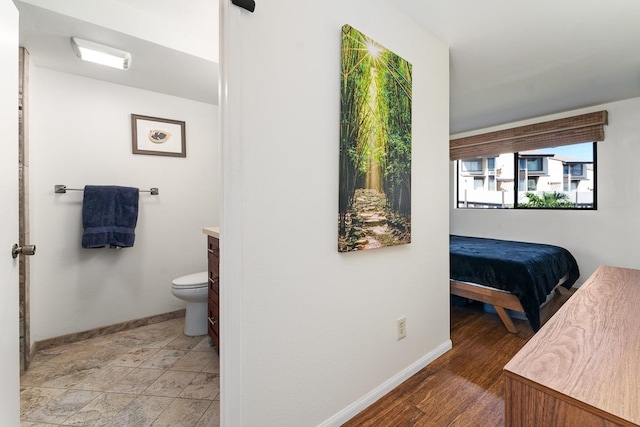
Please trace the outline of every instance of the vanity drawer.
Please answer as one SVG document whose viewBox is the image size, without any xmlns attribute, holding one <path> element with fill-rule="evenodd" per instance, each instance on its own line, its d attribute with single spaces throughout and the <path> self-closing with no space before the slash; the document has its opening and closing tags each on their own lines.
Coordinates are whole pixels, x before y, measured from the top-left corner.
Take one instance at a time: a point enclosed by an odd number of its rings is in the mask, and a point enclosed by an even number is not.
<svg viewBox="0 0 640 427">
<path fill-rule="evenodd" d="M 217 259 L 219 256 L 219 239 L 216 238 L 211 236 L 208 236 L 208 252 L 210 256 L 212 255 L 216 257 Z"/>
<path fill-rule="evenodd" d="M 213 257 L 209 256 L 208 263 L 208 267 L 209 277 L 210 279 L 218 276 L 219 274 L 219 262 L 218 258 Z"/>
<path fill-rule="evenodd" d="M 208 324 L 210 338 L 212 338 L 215 346 L 218 347 L 219 345 L 219 309 L 217 304 L 213 300 L 209 299 L 208 304 L 208 316 L 209 326 Z"/>
<path fill-rule="evenodd" d="M 215 295 L 215 300 L 217 301 L 218 300 L 219 292 L 219 278 L 218 276 L 212 277 L 212 273 L 210 271 L 209 276 L 208 284 L 209 286 L 209 298 L 213 298 Z"/>
</svg>

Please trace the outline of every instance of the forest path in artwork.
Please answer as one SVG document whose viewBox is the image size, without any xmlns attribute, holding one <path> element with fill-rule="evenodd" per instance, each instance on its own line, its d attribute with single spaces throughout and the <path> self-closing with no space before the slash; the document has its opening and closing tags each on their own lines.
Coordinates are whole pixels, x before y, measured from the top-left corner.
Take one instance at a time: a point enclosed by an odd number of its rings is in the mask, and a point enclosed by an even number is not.
<svg viewBox="0 0 640 427">
<path fill-rule="evenodd" d="M 341 239 L 340 244 L 343 251 L 350 251 L 366 249 L 371 249 L 400 244 L 409 243 L 410 235 L 410 227 L 407 219 L 393 213 L 386 205 L 386 196 L 376 189 L 356 189 L 353 206 L 348 216 L 349 220 L 347 226 L 346 239 Z"/>
</svg>

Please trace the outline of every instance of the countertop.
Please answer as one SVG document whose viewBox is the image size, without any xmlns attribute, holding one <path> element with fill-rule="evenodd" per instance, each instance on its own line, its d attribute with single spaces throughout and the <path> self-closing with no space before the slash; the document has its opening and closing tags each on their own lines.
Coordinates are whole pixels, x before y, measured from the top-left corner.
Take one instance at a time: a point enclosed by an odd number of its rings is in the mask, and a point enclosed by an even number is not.
<svg viewBox="0 0 640 427">
<path fill-rule="evenodd" d="M 218 226 L 214 226 L 216 227 L 207 227 L 203 228 L 203 233 L 209 236 L 211 236 L 219 239 L 220 230 Z"/>
</svg>

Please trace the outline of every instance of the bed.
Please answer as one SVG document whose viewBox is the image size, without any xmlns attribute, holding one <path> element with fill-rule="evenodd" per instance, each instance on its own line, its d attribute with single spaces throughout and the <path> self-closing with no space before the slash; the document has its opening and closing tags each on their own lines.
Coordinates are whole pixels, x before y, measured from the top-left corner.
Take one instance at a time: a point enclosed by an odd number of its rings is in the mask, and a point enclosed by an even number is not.
<svg viewBox="0 0 640 427">
<path fill-rule="evenodd" d="M 576 260 L 568 250 L 557 246 L 542 244 L 450 235 L 450 287 L 452 295 L 479 301 L 493 305 L 505 326 L 511 333 L 517 331 L 506 310 L 525 313 L 533 330 L 537 332 L 540 327 L 540 307 L 555 290 L 561 287 L 568 289 L 573 285 L 580 275 Z"/>
</svg>

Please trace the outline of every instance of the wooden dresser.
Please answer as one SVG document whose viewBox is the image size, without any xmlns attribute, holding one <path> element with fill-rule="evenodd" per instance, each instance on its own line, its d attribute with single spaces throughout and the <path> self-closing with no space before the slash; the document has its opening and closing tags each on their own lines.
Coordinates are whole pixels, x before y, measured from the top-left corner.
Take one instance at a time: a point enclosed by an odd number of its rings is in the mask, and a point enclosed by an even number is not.
<svg viewBox="0 0 640 427">
<path fill-rule="evenodd" d="M 598 426 L 640 426 L 640 270 L 601 266 L 596 271 L 504 368 L 505 426 L 554 426 L 575 427 Z"/>
<path fill-rule="evenodd" d="M 217 228 L 206 228 L 202 231 L 207 235 L 208 277 L 209 288 L 208 295 L 208 334 L 213 345 L 219 350 L 220 346 L 219 333 L 219 288 L 220 284 L 219 275 L 219 256 L 220 252 L 219 245 L 219 232 Z"/>
</svg>

